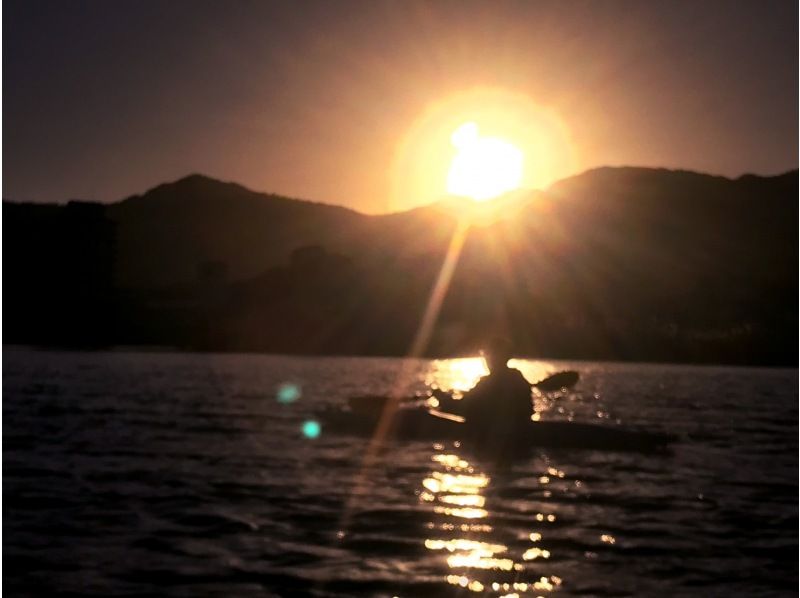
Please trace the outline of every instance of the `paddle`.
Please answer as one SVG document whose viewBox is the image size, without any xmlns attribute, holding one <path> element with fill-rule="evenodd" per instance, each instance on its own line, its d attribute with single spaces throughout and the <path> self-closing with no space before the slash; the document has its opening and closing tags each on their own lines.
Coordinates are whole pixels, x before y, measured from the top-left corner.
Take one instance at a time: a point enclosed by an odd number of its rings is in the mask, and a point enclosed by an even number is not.
<svg viewBox="0 0 800 598">
<path fill-rule="evenodd" d="M 532 385 L 534 387 L 545 392 L 552 392 L 570 388 L 578 382 L 579 378 L 579 372 L 569 370 L 556 373 Z"/>
<path fill-rule="evenodd" d="M 407 406 L 420 406 L 429 405 L 428 401 L 432 398 L 446 399 L 451 398 L 449 394 L 439 390 L 433 390 L 430 396 L 424 396 L 404 397 L 393 399 L 391 397 L 371 395 L 350 397 L 347 402 L 351 410 L 362 412 L 383 410 L 387 402 L 394 400 L 400 405 Z M 544 392 L 552 392 L 573 387 L 579 381 L 579 372 L 569 370 L 556 373 L 531 385 Z"/>
</svg>

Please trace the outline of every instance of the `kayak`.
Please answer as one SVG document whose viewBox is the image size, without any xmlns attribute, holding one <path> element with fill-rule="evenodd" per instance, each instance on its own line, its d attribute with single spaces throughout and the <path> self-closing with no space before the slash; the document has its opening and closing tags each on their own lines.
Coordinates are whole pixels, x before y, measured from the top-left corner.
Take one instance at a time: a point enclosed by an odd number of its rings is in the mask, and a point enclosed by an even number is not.
<svg viewBox="0 0 800 598">
<path fill-rule="evenodd" d="M 515 454 L 537 448 L 577 449 L 616 451 L 651 452 L 663 451 L 677 438 L 673 435 L 627 428 L 620 426 L 562 421 L 526 421 L 503 425 L 501 429 L 492 429 L 483 422 L 472 424 L 463 421 L 457 416 L 428 409 L 415 408 L 405 409 L 397 409 L 387 430 L 385 439 L 391 441 L 416 440 L 445 441 L 459 441 L 478 450 L 484 449 L 502 453 L 511 452 Z M 357 436 L 373 436 L 378 424 L 378 417 L 337 409 L 331 409 L 321 414 L 322 426 L 334 433 Z"/>
<path fill-rule="evenodd" d="M 393 402 L 397 405 L 408 405 L 418 407 L 424 407 L 426 402 L 431 398 L 450 398 L 450 393 L 434 390 L 425 395 L 395 398 L 377 395 L 369 395 L 353 396 L 348 399 L 348 407 L 353 411 L 361 413 L 366 412 L 379 416 L 389 402 Z M 569 370 L 555 373 L 531 385 L 535 389 L 548 393 L 567 390 L 573 387 L 581 378 L 577 371 Z"/>
</svg>

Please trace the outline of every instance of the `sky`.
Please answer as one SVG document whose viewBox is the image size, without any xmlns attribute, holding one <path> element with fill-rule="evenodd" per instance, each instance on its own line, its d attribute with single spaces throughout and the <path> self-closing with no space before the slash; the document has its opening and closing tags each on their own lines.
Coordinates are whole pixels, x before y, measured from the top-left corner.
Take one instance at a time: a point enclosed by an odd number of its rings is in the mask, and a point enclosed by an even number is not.
<svg viewBox="0 0 800 598">
<path fill-rule="evenodd" d="M 516 142 L 527 156 L 525 186 L 544 187 L 560 178 L 602 165 L 628 165 L 687 169 L 734 177 L 745 173 L 776 174 L 798 167 L 798 6 L 796 1 L 562 1 L 306 1 L 300 2 L 148 0 L 81 1 L 4 0 L 3 5 L 3 198 L 57 203 L 73 198 L 109 202 L 197 172 L 257 190 L 342 205 L 367 213 L 389 212 L 427 203 L 444 194 L 450 153 L 447 135 L 463 121 L 475 120 L 485 133 Z"/>
</svg>

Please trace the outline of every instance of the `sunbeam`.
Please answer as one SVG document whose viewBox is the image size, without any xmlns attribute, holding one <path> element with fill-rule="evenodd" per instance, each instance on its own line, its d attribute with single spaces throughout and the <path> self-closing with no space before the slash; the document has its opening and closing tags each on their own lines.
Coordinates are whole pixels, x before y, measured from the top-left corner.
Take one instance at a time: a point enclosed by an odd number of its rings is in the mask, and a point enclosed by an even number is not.
<svg viewBox="0 0 800 598">
<path fill-rule="evenodd" d="M 436 322 L 468 234 L 470 222 L 467 216 L 459 219 L 449 243 L 447 251 L 421 320 L 408 353 L 401 365 L 390 395 L 394 399 L 399 399 L 408 394 L 409 384 L 413 377 L 412 373 L 413 361 L 423 355 L 428 345 L 433 328 Z M 386 402 L 374 432 L 367 446 L 361 466 L 354 480 L 347 504 L 339 527 L 341 531 L 347 530 L 352 515 L 354 498 L 362 494 L 366 480 L 366 473 L 374 463 L 379 448 L 386 438 L 399 404 L 399 400 L 390 400 Z"/>
</svg>

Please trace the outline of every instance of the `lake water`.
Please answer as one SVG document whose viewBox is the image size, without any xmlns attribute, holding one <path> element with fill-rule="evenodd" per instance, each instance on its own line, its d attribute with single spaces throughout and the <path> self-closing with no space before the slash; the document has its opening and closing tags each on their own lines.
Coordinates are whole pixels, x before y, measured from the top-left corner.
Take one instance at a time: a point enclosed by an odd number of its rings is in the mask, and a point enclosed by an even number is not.
<svg viewBox="0 0 800 598">
<path fill-rule="evenodd" d="M 569 419 L 676 432 L 680 437 L 671 453 L 648 455 L 594 451 L 535 451 L 509 468 L 498 469 L 472 458 L 458 446 L 429 442 L 399 443 L 365 461 L 368 440 L 333 434 L 322 421 L 318 438 L 305 437 L 302 427 L 327 405 L 342 404 L 350 395 L 387 393 L 403 384 L 413 393 L 432 383 L 446 389 L 467 389 L 482 372 L 480 360 L 443 361 L 150 353 L 59 353 L 5 347 L 3 358 L 3 588 L 12 595 L 323 596 L 796 596 L 798 581 L 798 371 L 580 362 L 515 362 L 532 382 L 560 369 L 578 369 L 582 379 L 571 393 L 549 400 L 535 400 L 540 419 Z"/>
</svg>

